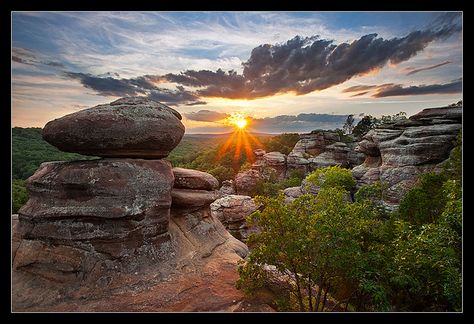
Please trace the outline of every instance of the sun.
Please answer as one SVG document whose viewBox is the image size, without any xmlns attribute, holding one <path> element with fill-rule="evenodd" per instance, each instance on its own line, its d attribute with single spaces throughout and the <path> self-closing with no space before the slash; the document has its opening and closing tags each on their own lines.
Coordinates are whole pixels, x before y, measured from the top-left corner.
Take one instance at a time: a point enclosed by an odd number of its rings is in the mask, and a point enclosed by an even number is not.
<svg viewBox="0 0 474 324">
<path fill-rule="evenodd" d="M 229 117 L 228 117 L 224 120 L 224 124 L 235 127 L 238 130 L 243 130 L 248 126 L 249 122 L 249 120 L 242 114 L 238 112 L 235 112 L 231 113 Z"/>
<path fill-rule="evenodd" d="M 244 119 L 240 119 L 235 121 L 235 125 L 240 129 L 244 129 L 247 125 L 248 121 Z"/>
</svg>

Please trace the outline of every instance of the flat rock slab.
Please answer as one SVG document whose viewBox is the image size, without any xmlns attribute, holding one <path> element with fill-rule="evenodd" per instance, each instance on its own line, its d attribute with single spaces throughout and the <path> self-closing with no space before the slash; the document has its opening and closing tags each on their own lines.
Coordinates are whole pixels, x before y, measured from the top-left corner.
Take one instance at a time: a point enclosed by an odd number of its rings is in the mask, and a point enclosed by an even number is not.
<svg viewBox="0 0 474 324">
<path fill-rule="evenodd" d="M 100 105 L 73 113 L 47 123 L 43 130 L 43 138 L 49 143 L 63 151 L 103 157 L 143 158 L 156 159 L 166 157 L 180 142 L 186 129 L 181 122 L 181 115 L 175 110 L 161 103 L 142 97 L 130 97 L 120 99 L 109 104 Z"/>
</svg>

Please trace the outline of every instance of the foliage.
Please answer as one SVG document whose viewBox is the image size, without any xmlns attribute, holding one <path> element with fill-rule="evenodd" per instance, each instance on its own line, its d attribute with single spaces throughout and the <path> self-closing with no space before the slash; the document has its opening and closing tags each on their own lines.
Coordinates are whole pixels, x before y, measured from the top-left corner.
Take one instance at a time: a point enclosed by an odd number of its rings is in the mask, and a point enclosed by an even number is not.
<svg viewBox="0 0 474 324">
<path fill-rule="evenodd" d="M 418 179 L 416 184 L 401 200 L 398 212 L 400 218 L 413 224 L 420 225 L 436 221 L 440 215 L 446 203 L 446 198 L 442 189 L 443 183 L 447 180 L 445 175 L 440 173 L 430 172 L 421 175 Z"/>
<path fill-rule="evenodd" d="M 367 132 L 374 128 L 379 123 L 378 119 L 370 115 L 365 115 L 357 124 L 354 128 L 353 127 L 352 133 L 356 138 L 360 140 Z"/>
<path fill-rule="evenodd" d="M 346 169 L 336 165 L 337 166 L 332 166 L 321 169 L 318 169 L 310 173 L 306 178 L 307 182 L 323 188 L 339 187 L 350 192 L 355 188 L 356 183 L 353 177 L 350 169 Z"/>
<path fill-rule="evenodd" d="M 387 211 L 383 203 L 387 187 L 387 183 L 380 181 L 373 182 L 374 183 L 360 187 L 354 196 L 356 201 L 361 202 L 365 201 L 369 201 L 374 207 L 378 209 L 379 213 L 384 216 L 388 216 Z"/>
<path fill-rule="evenodd" d="M 327 310 L 328 293 L 341 300 L 363 299 L 374 305 L 386 305 L 385 290 L 378 281 L 376 269 L 381 258 L 373 242 L 378 242 L 383 222 L 376 217 L 376 209 L 372 208 L 369 202 L 349 203 L 345 198 L 348 192 L 345 188 L 347 181 L 327 182 L 340 185 L 323 185 L 317 196 L 307 194 L 299 197 L 290 203 L 284 203 L 285 197 L 281 192 L 276 197 L 260 196 L 256 198 L 256 203 L 264 206 L 263 210 L 255 212 L 247 220 L 252 224 L 258 225 L 261 231 L 250 236 L 249 242 L 254 248 L 246 264 L 241 266 L 241 273 L 245 273 L 238 282 L 238 287 L 256 287 L 253 277 L 263 278 L 260 274 L 265 264 L 274 265 L 280 275 L 286 276 L 291 283 L 290 292 L 297 301 L 298 311 L 308 311 Z M 329 168 L 322 170 L 321 175 L 332 175 L 338 171 L 345 176 L 345 171 Z M 254 276 L 248 274 L 254 271 L 256 272 Z"/>
<path fill-rule="evenodd" d="M 461 129 L 454 143 L 454 148 L 451 150 L 450 155 L 447 161 L 443 167 L 443 173 L 448 177 L 452 179 L 460 180 L 462 183 L 462 131 Z"/>
<path fill-rule="evenodd" d="M 26 188 L 25 181 L 23 180 L 18 179 L 14 179 L 12 183 L 12 213 L 17 213 L 20 208 L 27 202 L 28 198 L 28 194 Z"/>
</svg>

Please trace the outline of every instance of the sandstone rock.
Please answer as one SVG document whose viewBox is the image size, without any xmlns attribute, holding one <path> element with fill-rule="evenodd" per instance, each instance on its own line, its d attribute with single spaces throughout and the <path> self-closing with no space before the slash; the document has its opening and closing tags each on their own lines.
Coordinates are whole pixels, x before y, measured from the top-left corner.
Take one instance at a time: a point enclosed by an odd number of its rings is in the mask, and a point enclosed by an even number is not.
<svg viewBox="0 0 474 324">
<path fill-rule="evenodd" d="M 235 188 L 234 181 L 232 180 L 226 180 L 222 182 L 222 186 L 219 190 L 221 196 L 236 194 L 236 190 Z"/>
<path fill-rule="evenodd" d="M 65 152 L 74 152 L 87 155 L 106 157 L 149 158 L 154 159 L 166 157 L 172 149 L 178 145 L 185 131 L 184 125 L 180 122 L 181 118 L 180 114 L 170 107 L 143 97 L 131 97 L 119 99 L 109 104 L 100 105 L 73 113 L 47 123 L 43 130 L 43 139 Z"/>
<path fill-rule="evenodd" d="M 212 215 L 221 221 L 228 230 L 235 236 L 240 239 L 246 239 L 251 231 L 245 221 L 246 217 L 258 209 L 258 207 L 254 202 L 252 198 L 248 196 L 238 195 L 228 195 L 217 200 L 210 205 Z"/>
<path fill-rule="evenodd" d="M 12 308 L 14 312 L 73 312 L 159 312 L 242 311 L 242 304 L 247 309 L 257 311 L 274 311 L 269 306 L 260 300 L 246 299 L 243 293 L 235 288 L 235 283 L 239 276 L 236 268 L 237 262 L 247 255 L 248 248 L 229 234 L 220 222 L 211 216 L 203 220 L 195 213 L 170 218 L 169 233 L 172 239 L 166 242 L 149 246 L 155 253 L 147 255 L 138 255 L 126 262 L 133 264 L 133 268 L 127 270 L 126 263 L 117 260 L 97 265 L 98 275 L 94 277 L 80 278 L 66 282 L 56 282 L 16 268 L 12 273 Z M 41 246 L 42 253 L 49 253 L 49 247 Z M 72 273 L 75 269 L 66 267 L 63 269 Z"/>
<path fill-rule="evenodd" d="M 192 189 L 180 189 L 174 188 L 171 193 L 172 198 L 172 202 L 173 208 L 181 208 L 200 207 L 205 206 L 210 204 L 219 198 L 219 192 L 217 191 L 196 190 Z"/>
<path fill-rule="evenodd" d="M 271 153 L 267 153 L 263 156 L 264 166 L 266 167 L 273 168 L 271 169 L 275 170 L 276 175 L 279 179 L 283 179 L 285 177 L 287 168 L 286 165 L 286 155 L 283 154 L 279 152 L 269 152 Z"/>
<path fill-rule="evenodd" d="M 355 150 L 356 145 L 355 141 L 345 143 L 341 141 L 340 135 L 334 131 L 314 131 L 308 134 L 304 134 L 300 135 L 300 139 L 288 156 L 287 161 L 287 166 L 288 170 L 303 170 L 306 174 L 318 168 L 323 168 L 328 166 L 339 165 L 346 167 L 353 167 L 362 163 L 364 159 L 364 154 Z"/>
<path fill-rule="evenodd" d="M 454 146 L 453 142 L 461 129 L 462 113 L 462 107 L 428 108 L 408 119 L 384 124 L 368 132 L 359 143 L 355 150 L 365 154 L 366 158 L 363 164 L 356 167 L 352 170 L 352 174 L 357 180 L 359 185 L 370 184 L 376 181 L 384 181 L 388 186 L 385 204 L 390 209 L 395 209 L 406 192 L 412 188 L 418 175 L 424 172 L 435 170 L 448 158 L 451 150 Z"/>
<path fill-rule="evenodd" d="M 286 196 L 285 201 L 286 203 L 290 202 L 304 194 L 301 187 L 299 186 L 297 187 L 290 187 L 283 190 L 283 194 Z"/>
<path fill-rule="evenodd" d="M 175 176 L 174 188 L 196 189 L 209 190 L 213 190 L 218 189 L 219 183 L 215 177 L 208 173 L 196 170 L 175 167 L 173 170 L 174 178 Z"/>
<path fill-rule="evenodd" d="M 28 201 L 19 211 L 19 229 L 22 240 L 18 248 L 14 262 L 15 267 L 22 267 L 39 275 L 47 274 L 59 277 L 67 268 L 75 276 L 86 276 L 88 271 L 92 271 L 92 265 L 97 259 L 118 258 L 135 253 L 136 250 L 152 241 L 164 239 L 168 226 L 173 176 L 169 162 L 162 160 L 105 159 L 101 160 L 43 163 L 36 173 L 27 180 L 27 187 L 30 197 Z M 88 259 L 87 264 L 81 261 L 79 270 L 78 260 Z M 55 267 L 61 263 L 65 265 Z"/>
<path fill-rule="evenodd" d="M 262 174 L 256 170 L 252 169 L 247 171 L 239 172 L 235 177 L 234 183 L 235 181 L 236 192 L 240 195 L 252 195 L 263 178 Z"/>
</svg>

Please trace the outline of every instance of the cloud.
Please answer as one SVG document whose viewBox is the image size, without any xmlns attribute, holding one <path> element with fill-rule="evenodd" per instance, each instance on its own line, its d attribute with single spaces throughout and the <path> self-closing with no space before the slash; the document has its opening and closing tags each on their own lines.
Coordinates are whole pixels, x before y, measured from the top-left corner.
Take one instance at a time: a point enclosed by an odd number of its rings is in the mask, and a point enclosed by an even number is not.
<svg viewBox="0 0 474 324">
<path fill-rule="evenodd" d="M 26 48 L 12 47 L 12 60 L 19 63 L 29 65 L 45 65 L 58 68 L 64 68 L 64 65 L 62 63 L 53 61 L 45 60 L 45 57 L 40 57 L 31 50 Z"/>
<path fill-rule="evenodd" d="M 404 87 L 401 85 L 395 85 L 383 88 L 373 95 L 373 97 L 380 98 L 380 97 L 399 96 L 415 95 L 438 94 L 446 94 L 457 93 L 462 92 L 462 78 L 457 80 L 453 80 L 452 82 L 443 84 L 438 84 L 424 85 Z"/>
<path fill-rule="evenodd" d="M 387 84 L 377 85 L 362 85 L 352 86 L 343 90 L 342 92 L 344 93 L 351 92 L 356 92 L 370 90 L 379 88 L 393 85 L 393 83 L 385 83 Z"/>
<path fill-rule="evenodd" d="M 426 67 L 422 68 L 414 69 L 416 68 L 409 67 L 404 70 L 408 72 L 406 75 L 413 75 L 413 74 L 428 70 L 434 69 L 441 66 L 451 63 L 450 61 L 444 61 L 444 62 Z"/>
<path fill-rule="evenodd" d="M 243 65 L 243 73 L 239 74 L 233 70 L 226 72 L 219 68 L 216 72 L 205 70 L 188 70 L 178 74 L 169 73 L 163 76 L 166 80 L 187 86 L 198 87 L 197 94 L 203 97 L 220 97 L 234 99 L 252 99 L 270 96 L 277 94 L 292 92 L 299 96 L 318 90 L 322 90 L 344 82 L 356 76 L 360 76 L 381 68 L 388 63 L 397 64 L 409 59 L 424 49 L 432 42 L 439 39 L 444 39 L 463 30 L 460 23 L 461 13 L 449 13 L 440 16 L 425 29 L 411 32 L 406 37 L 387 39 L 381 38 L 375 33 L 365 35 L 350 43 L 341 43 L 337 45 L 331 40 L 321 39 L 317 36 L 303 37 L 297 36 L 284 43 L 274 45 L 264 44 L 254 48 L 251 52 L 250 57 Z"/>
<path fill-rule="evenodd" d="M 230 115 L 226 113 L 222 113 L 214 111 L 208 110 L 201 110 L 197 112 L 184 113 L 183 115 L 188 119 L 196 121 L 213 122 L 215 122 L 226 118 L 230 116 Z"/>
<path fill-rule="evenodd" d="M 150 99 L 170 105 L 187 104 L 187 105 L 198 104 L 202 104 L 198 96 L 189 91 L 185 90 L 183 86 L 177 86 L 175 90 L 157 87 L 154 83 L 158 79 L 153 77 L 143 76 L 128 79 L 124 78 L 119 79 L 112 76 L 118 76 L 118 73 L 106 73 L 101 76 L 96 76 L 87 73 L 69 72 L 64 72 L 63 75 L 71 79 L 79 80 L 84 87 L 97 91 L 98 94 L 104 96 L 114 96 L 121 97 L 128 96 L 147 95 Z"/>
<path fill-rule="evenodd" d="M 258 118 L 247 117 L 249 124 L 249 131 L 254 131 L 268 133 L 297 132 L 309 132 L 316 129 L 332 129 L 341 128 L 347 119 L 347 115 L 322 114 L 310 113 L 302 113 L 298 115 L 282 115 L 274 117 Z M 221 132 L 227 132 L 232 131 L 233 127 L 225 123 L 220 121 L 230 116 L 229 114 L 208 110 L 201 110 L 197 112 L 186 113 L 182 114 L 189 120 L 204 122 L 214 122 L 216 126 L 210 126 L 200 127 L 194 124 L 193 131 L 196 132 L 202 131 Z"/>
</svg>

